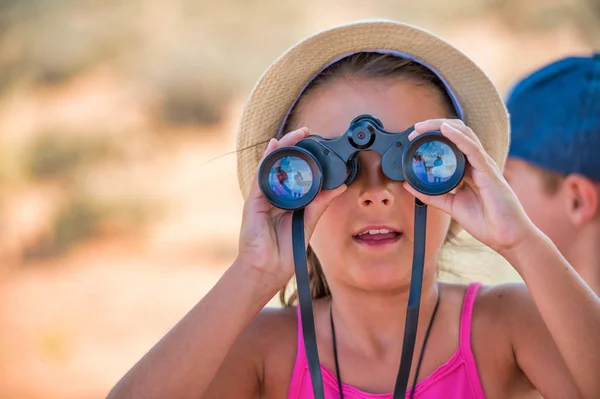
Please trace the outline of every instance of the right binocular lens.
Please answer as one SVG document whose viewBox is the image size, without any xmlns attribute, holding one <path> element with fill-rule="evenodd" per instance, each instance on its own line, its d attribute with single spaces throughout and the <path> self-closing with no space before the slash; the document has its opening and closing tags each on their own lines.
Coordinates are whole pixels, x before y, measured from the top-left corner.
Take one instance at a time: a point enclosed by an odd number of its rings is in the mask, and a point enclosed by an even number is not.
<svg viewBox="0 0 600 399">
<path fill-rule="evenodd" d="M 413 140 L 403 155 L 403 168 L 406 180 L 419 192 L 429 195 L 439 195 L 449 192 L 457 186 L 463 178 L 465 169 L 465 156 L 453 143 L 438 133 L 427 133 Z"/>
<path fill-rule="evenodd" d="M 445 143 L 438 141 L 430 141 L 419 146 L 412 156 L 412 168 L 417 178 L 422 182 L 428 185 L 439 185 L 445 183 L 455 174 L 457 167 L 457 160 L 454 151 Z"/>
</svg>

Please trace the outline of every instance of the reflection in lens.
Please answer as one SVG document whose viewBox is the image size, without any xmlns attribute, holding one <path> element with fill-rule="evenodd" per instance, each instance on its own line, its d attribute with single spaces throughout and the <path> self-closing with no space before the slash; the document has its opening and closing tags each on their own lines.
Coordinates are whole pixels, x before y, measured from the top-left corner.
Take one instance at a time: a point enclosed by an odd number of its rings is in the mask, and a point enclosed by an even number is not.
<svg viewBox="0 0 600 399">
<path fill-rule="evenodd" d="M 455 172 L 457 167 L 457 160 L 453 150 L 447 144 L 437 141 L 429 141 L 420 146 L 414 153 L 412 163 L 413 170 L 419 180 L 426 184 L 433 185 L 443 184 L 451 178 Z"/>
<path fill-rule="evenodd" d="M 285 156 L 274 163 L 269 172 L 269 182 L 272 192 L 282 199 L 287 200 L 296 200 L 302 198 L 311 188 L 313 181 L 313 174 L 307 162 L 295 156 Z"/>
</svg>

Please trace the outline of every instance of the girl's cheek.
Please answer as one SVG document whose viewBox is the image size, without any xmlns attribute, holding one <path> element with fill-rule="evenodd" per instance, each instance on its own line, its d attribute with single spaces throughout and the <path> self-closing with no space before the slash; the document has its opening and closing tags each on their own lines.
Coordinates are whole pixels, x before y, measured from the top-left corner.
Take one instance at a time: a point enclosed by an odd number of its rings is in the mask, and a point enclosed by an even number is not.
<svg viewBox="0 0 600 399">
<path fill-rule="evenodd" d="M 349 229 L 347 212 L 345 212 L 341 201 L 338 201 L 339 197 L 330 203 L 330 204 L 317 223 L 312 235 L 310 242 L 314 249 L 317 251 L 321 248 L 331 248 L 336 245 L 336 242 L 340 241 L 345 234 L 351 234 L 351 232 L 345 231 Z"/>
<path fill-rule="evenodd" d="M 345 217 L 341 207 L 340 208 L 339 203 L 336 198 L 328 207 L 323 214 L 319 220 L 316 226 L 314 234 L 316 235 L 322 232 L 332 232 L 336 230 L 336 226 L 339 229 L 342 224 Z"/>
<path fill-rule="evenodd" d="M 445 213 L 431 207 L 428 210 L 428 215 L 427 232 L 428 240 L 433 246 L 437 247 L 441 247 L 447 235 L 450 225 L 451 220 L 450 216 Z"/>
</svg>

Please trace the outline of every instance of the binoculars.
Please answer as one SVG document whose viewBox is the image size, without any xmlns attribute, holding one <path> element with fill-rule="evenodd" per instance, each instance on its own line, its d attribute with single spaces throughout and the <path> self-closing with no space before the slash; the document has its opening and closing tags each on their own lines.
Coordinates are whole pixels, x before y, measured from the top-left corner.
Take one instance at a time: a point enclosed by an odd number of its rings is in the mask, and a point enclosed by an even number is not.
<svg viewBox="0 0 600 399">
<path fill-rule="evenodd" d="M 463 178 L 465 169 L 465 156 L 455 145 L 438 131 L 425 132 L 410 142 L 407 137 L 414 130 L 413 126 L 402 132 L 386 132 L 381 121 L 371 115 L 360 115 L 353 120 L 345 133 L 339 137 L 330 139 L 315 135 L 311 135 L 292 146 L 280 148 L 272 152 L 264 159 L 259 168 L 259 185 L 263 194 L 269 202 L 280 209 L 291 210 L 301 209 L 309 204 L 322 189 L 334 189 L 343 184 L 351 185 L 359 173 L 360 166 L 358 155 L 361 151 L 377 151 L 381 156 L 381 165 L 384 175 L 393 181 L 402 182 L 406 181 L 419 192 L 429 195 L 439 195 L 449 192 L 457 186 Z"/>
</svg>

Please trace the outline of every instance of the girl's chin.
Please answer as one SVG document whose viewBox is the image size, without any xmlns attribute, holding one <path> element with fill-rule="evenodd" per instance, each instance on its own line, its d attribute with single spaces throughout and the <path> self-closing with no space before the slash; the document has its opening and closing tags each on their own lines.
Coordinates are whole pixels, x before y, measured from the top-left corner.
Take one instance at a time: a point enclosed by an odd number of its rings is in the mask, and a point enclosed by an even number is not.
<svg viewBox="0 0 600 399">
<path fill-rule="evenodd" d="M 365 290 L 373 291 L 395 289 L 405 287 L 410 284 L 411 274 L 411 264 L 402 264 L 398 262 L 372 262 L 368 265 L 354 265 L 349 267 L 347 271 L 348 273 L 347 277 L 354 281 L 352 285 Z"/>
</svg>

